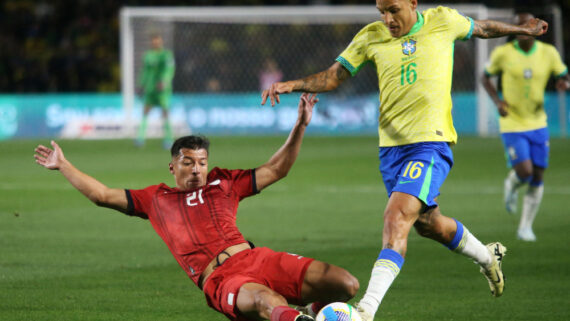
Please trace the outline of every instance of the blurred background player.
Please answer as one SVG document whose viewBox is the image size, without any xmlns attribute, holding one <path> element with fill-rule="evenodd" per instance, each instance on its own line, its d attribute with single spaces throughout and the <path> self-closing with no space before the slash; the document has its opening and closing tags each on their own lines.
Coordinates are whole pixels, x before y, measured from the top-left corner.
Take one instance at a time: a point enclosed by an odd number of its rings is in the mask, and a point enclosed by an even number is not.
<svg viewBox="0 0 570 321">
<path fill-rule="evenodd" d="M 148 118 L 148 114 L 154 106 L 158 106 L 162 108 L 163 128 L 163 146 L 166 150 L 171 146 L 173 139 L 172 129 L 169 120 L 169 113 L 170 101 L 172 94 L 172 82 L 175 71 L 175 64 L 174 57 L 171 51 L 164 48 L 162 35 L 156 34 L 151 35 L 151 49 L 145 52 L 143 56 L 143 68 L 139 80 L 139 85 L 144 97 L 144 109 L 142 118 L 135 143 L 136 146 L 143 146 L 144 144 Z"/>
<path fill-rule="evenodd" d="M 417 0 L 377 0 L 376 5 L 384 21 L 371 23 L 362 29 L 329 69 L 302 79 L 276 83 L 262 93 L 262 105 L 269 97 L 272 105 L 279 100 L 279 94 L 293 91 L 324 92 L 336 89 L 344 80 L 356 74 L 365 63 L 373 62 L 377 69 L 380 93 L 380 112 L 379 125 L 380 147 L 379 151 L 380 169 L 389 197 L 384 213 L 382 249 L 373 267 L 367 291 L 357 306 L 364 321 L 372 320 L 382 299 L 402 267 L 407 249 L 407 238 L 412 225 L 420 235 L 442 243 L 452 250 L 475 260 L 480 266 L 480 270 L 488 281 L 492 294 L 497 297 L 503 294 L 504 280 L 501 265 L 506 248 L 497 242 L 484 245 L 458 221 L 442 215 L 436 201 L 441 186 L 453 164 L 453 157 L 450 146 L 456 143 L 457 135 L 453 125 L 451 111 L 452 106 L 451 91 L 454 41 L 460 39 L 466 40 L 472 37 L 489 38 L 515 34 L 542 35 L 548 26 L 543 20 L 534 19 L 521 26 L 517 26 L 495 21 L 474 21 L 452 9 L 444 7 L 417 12 Z"/>
<path fill-rule="evenodd" d="M 504 199 L 506 210 L 513 214 L 517 212 L 518 188 L 527 183 L 529 185 L 523 200 L 523 207 L 517 237 L 526 241 L 535 241 L 536 237 L 532 229 L 533 222 L 538 211 L 543 195 L 543 174 L 548 165 L 549 153 L 549 135 L 547 127 L 547 116 L 544 109 L 544 98 L 545 88 L 551 75 L 557 77 L 556 87 L 560 90 L 565 90 L 570 87 L 567 67 L 563 63 L 559 54 L 553 46 L 539 41 L 529 35 L 517 35 L 516 39 L 494 49 L 482 79 L 482 83 L 496 105 L 500 116 L 499 120 L 500 130 L 509 163 L 512 168 L 504 182 Z M 520 13 L 515 16 L 514 23 L 518 25 L 525 25 L 535 17 L 529 13 Z M 502 73 L 501 83 L 504 99 L 500 98 L 495 87 L 489 77 Z"/>
<path fill-rule="evenodd" d="M 239 201 L 253 195 L 286 176 L 294 163 L 300 150 L 305 130 L 310 122 L 314 106 L 317 102 L 316 95 L 303 94 L 299 103 L 297 120 L 286 142 L 266 163 L 254 169 L 244 170 L 231 170 L 215 168 L 208 172 L 209 140 L 200 136 L 187 136 L 178 139 L 171 148 L 170 172 L 174 176 L 176 187 L 172 188 L 164 184 L 155 185 L 139 190 L 126 190 L 109 188 L 76 168 L 66 159 L 60 147 L 52 141 L 53 150 L 41 145 L 36 148 L 36 162 L 48 169 L 57 170 L 78 190 L 96 204 L 149 220 L 155 230 L 159 234 L 183 269 L 197 286 L 204 291 L 209 306 L 225 315 L 231 320 L 248 320 L 269 319 L 273 321 L 310 321 L 314 318 L 289 307 L 288 303 L 302 304 L 316 300 L 327 303 L 350 300 L 358 290 L 358 280 L 343 268 L 294 254 L 273 251 L 268 248 L 252 248 L 235 225 Z"/>
</svg>

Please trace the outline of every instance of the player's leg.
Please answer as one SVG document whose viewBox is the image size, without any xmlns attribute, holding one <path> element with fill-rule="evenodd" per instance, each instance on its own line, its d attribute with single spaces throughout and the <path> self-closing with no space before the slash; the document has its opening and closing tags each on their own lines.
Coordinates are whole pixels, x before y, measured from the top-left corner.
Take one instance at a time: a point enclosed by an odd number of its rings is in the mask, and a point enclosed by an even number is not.
<svg viewBox="0 0 570 321">
<path fill-rule="evenodd" d="M 245 316 L 249 319 L 258 320 L 285 321 L 310 321 L 314 319 L 307 316 L 301 316 L 300 312 L 288 306 L 287 300 L 280 294 L 268 287 L 264 285 L 256 283 L 247 283 L 241 286 L 236 300 L 236 304 L 241 314 Z"/>
<path fill-rule="evenodd" d="M 433 207 L 437 205 L 433 200 L 438 194 L 439 187 L 453 163 L 451 152 L 447 143 L 419 143 L 409 145 L 379 148 L 380 168 L 385 186 L 389 196 L 389 200 L 384 213 L 383 247 L 373 267 L 370 280 L 365 294 L 362 300 L 358 303 L 357 308 L 365 320 L 372 320 L 385 294 L 397 276 L 404 262 L 404 258 L 407 248 L 407 239 L 409 231 L 422 212 L 429 207 Z"/>
<path fill-rule="evenodd" d="M 136 140 L 135 141 L 135 145 L 139 147 L 143 146 L 144 144 L 147 125 L 147 121 L 148 115 L 152 107 L 152 101 L 151 97 L 148 97 L 151 95 L 146 95 L 145 98 L 145 104 L 144 106 L 142 118 L 139 127 Z"/>
<path fill-rule="evenodd" d="M 533 165 L 530 159 L 525 159 L 525 160 L 518 162 L 513 165 L 513 169 L 519 181 L 521 181 L 523 184 L 528 182 L 532 179 L 533 173 Z"/>
<path fill-rule="evenodd" d="M 391 249 L 397 252 L 404 258 L 407 250 L 407 241 L 409 232 L 425 205 L 414 196 L 406 193 L 395 191 L 390 197 L 386 208 L 384 212 L 383 243 L 383 249 Z"/>
<path fill-rule="evenodd" d="M 161 93 L 159 99 L 159 103 L 162 108 L 163 126 L 163 148 L 169 150 L 173 142 L 173 135 L 172 128 L 170 123 L 169 114 L 170 98 L 171 94 L 167 93 Z"/>
<path fill-rule="evenodd" d="M 399 273 L 404 261 L 405 254 L 407 250 L 407 240 L 410 229 L 419 216 L 420 212 L 424 206 L 415 196 L 400 192 L 393 192 L 390 197 L 384 213 L 383 244 L 382 249 L 373 267 L 370 280 L 365 295 L 359 302 L 357 307 L 364 321 L 372 320 L 383 298 L 391 285 Z"/>
<path fill-rule="evenodd" d="M 415 222 L 414 226 L 419 235 L 436 241 L 446 246 L 451 250 L 464 255 L 472 259 L 481 265 L 488 265 L 492 263 L 492 256 L 489 252 L 486 246 L 481 243 L 462 223 L 452 218 L 443 215 L 438 207 L 419 215 L 419 219 Z"/>
<path fill-rule="evenodd" d="M 356 294 L 359 288 L 359 282 L 354 276 L 344 269 L 334 265 L 315 260 L 309 266 L 306 271 L 301 290 L 302 302 L 312 302 L 298 310 L 314 317 L 325 305 L 334 302 L 345 302 L 353 298 Z"/>
<path fill-rule="evenodd" d="M 506 152 L 507 159 L 512 169 L 508 174 L 504 181 L 504 201 L 507 212 L 513 214 L 517 212 L 518 196 L 518 189 L 525 184 L 529 182 L 532 177 L 532 163 L 530 159 L 530 144 L 524 132 L 522 133 L 502 133 L 502 138 Z"/>
<path fill-rule="evenodd" d="M 300 312 L 289 307 L 288 303 L 301 304 L 301 292 L 304 276 L 313 259 L 283 252 L 276 252 L 268 248 L 258 247 L 248 251 L 244 251 L 227 260 L 212 273 L 204 284 L 203 289 L 209 306 L 222 313 L 231 320 L 255 320 L 268 319 L 274 321 L 310 321 L 314 319 L 309 316 L 301 316 Z"/>
<path fill-rule="evenodd" d="M 358 280 L 345 270 L 339 267 L 294 254 L 273 251 L 266 248 L 256 248 L 257 259 L 250 264 L 247 269 L 252 269 L 258 282 L 247 282 L 240 286 L 236 304 L 242 314 L 269 319 L 273 321 L 306 320 L 313 320 L 310 316 L 300 316 L 300 312 L 289 307 L 287 303 L 302 304 L 313 301 L 317 302 L 314 310 L 320 309 L 321 305 L 336 301 L 346 301 L 353 297 L 358 290 Z"/>
<path fill-rule="evenodd" d="M 497 297 L 502 295 L 504 287 L 504 277 L 502 271 L 502 259 L 506 252 L 506 248 L 497 242 L 484 245 L 460 222 L 454 219 L 442 215 L 438 207 L 430 211 L 421 214 L 414 226 L 420 235 L 437 241 L 444 245 L 454 252 L 459 253 L 472 259 L 481 266 L 480 272 L 484 274 L 488 281 L 492 294 Z"/>
<path fill-rule="evenodd" d="M 532 177 L 532 164 L 529 158 L 518 163 L 512 167 L 504 181 L 504 200 L 505 208 L 509 214 L 514 214 L 517 212 L 518 202 L 518 189 L 529 182 Z"/>
<path fill-rule="evenodd" d="M 549 139 L 547 129 L 543 128 L 529 133 L 530 141 L 531 139 L 530 153 L 533 166 L 532 171 L 532 178 L 529 184 L 528 189 L 523 199 L 523 207 L 517 235 L 519 239 L 527 241 L 535 241 L 536 237 L 532 229 L 533 222 L 536 217 L 539 208 L 542 201 L 544 191 L 543 180 L 544 172 L 548 165 L 549 151 Z"/>
<path fill-rule="evenodd" d="M 528 186 L 528 188 L 523 198 L 523 204 L 520 222 L 517 231 L 517 238 L 526 241 L 536 241 L 536 237 L 533 231 L 532 227 L 542 201 L 544 191 L 543 178 L 544 168 L 541 168 L 534 166 L 534 170 L 533 177 Z"/>
</svg>

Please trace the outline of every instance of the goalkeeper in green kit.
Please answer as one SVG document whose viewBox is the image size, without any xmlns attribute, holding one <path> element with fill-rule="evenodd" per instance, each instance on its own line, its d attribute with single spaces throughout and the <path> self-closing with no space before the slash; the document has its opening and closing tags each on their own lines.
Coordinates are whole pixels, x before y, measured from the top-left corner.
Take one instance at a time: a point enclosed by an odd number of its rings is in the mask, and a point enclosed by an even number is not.
<svg viewBox="0 0 570 321">
<path fill-rule="evenodd" d="M 162 108 L 164 141 L 162 146 L 166 149 L 170 149 L 173 139 L 172 129 L 169 122 L 169 112 L 170 100 L 172 93 L 172 82 L 175 70 L 175 63 L 172 51 L 164 49 L 162 35 L 154 34 L 151 39 L 151 49 L 145 52 L 143 58 L 143 68 L 139 80 L 139 87 L 144 96 L 144 110 L 143 117 L 138 132 L 135 145 L 140 147 L 144 145 L 147 122 L 147 116 L 152 107 L 159 106 Z"/>
</svg>

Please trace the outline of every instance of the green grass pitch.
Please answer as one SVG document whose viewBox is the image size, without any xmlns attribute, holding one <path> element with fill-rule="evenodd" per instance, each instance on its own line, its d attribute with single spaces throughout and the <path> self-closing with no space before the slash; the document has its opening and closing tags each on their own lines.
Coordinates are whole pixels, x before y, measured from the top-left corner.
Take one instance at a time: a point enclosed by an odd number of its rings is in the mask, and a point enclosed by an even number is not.
<svg viewBox="0 0 570 321">
<path fill-rule="evenodd" d="M 180 268 L 148 222 L 95 206 L 69 185 L 59 173 L 46 170 L 33 163 L 33 149 L 41 141 L 7 141 L 0 144 L 0 320 L 226 320 L 224 316 L 208 308 L 202 294 Z M 545 195 L 535 226 L 538 243 L 527 243 L 514 239 L 519 217 L 506 214 L 502 202 L 502 183 L 507 171 L 500 139 L 462 138 L 454 149 L 455 165 L 443 186 L 439 200 L 443 214 L 460 219 L 482 242 L 501 241 L 509 248 L 503 266 L 507 279 L 505 295 L 497 299 L 491 296 L 485 279 L 469 259 L 452 253 L 439 244 L 411 233 L 406 263 L 380 308 L 375 320 L 570 320 L 570 286 L 570 140 L 551 140 L 551 163 L 545 178 Z M 387 198 L 378 170 L 377 137 L 307 137 L 298 160 L 287 178 L 254 197 L 244 200 L 238 213 L 238 223 L 244 235 L 258 245 L 317 258 L 346 268 L 360 280 L 361 289 L 352 303 L 361 298 L 366 288 L 372 266 L 381 247 L 382 214 Z M 173 185 L 173 180 L 168 171 L 169 153 L 160 149 L 160 141 L 149 141 L 145 149 L 135 149 L 130 141 L 60 141 L 67 158 L 80 169 L 112 187 L 140 188 L 161 182 Z M 285 137 L 212 137 L 210 167 L 250 168 L 264 163 L 284 141 Z"/>
</svg>

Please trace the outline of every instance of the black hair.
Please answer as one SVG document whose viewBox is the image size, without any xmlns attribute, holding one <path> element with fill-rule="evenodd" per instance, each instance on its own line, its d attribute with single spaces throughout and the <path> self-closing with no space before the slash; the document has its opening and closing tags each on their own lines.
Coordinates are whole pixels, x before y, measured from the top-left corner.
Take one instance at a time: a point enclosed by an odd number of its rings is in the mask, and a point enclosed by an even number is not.
<svg viewBox="0 0 570 321">
<path fill-rule="evenodd" d="M 178 138 L 173 144 L 171 148 L 171 156 L 173 157 L 177 156 L 182 148 L 186 148 L 194 150 L 205 149 L 208 155 L 209 153 L 209 147 L 210 143 L 208 139 L 204 136 L 200 135 L 189 135 L 191 136 L 186 136 Z"/>
</svg>

